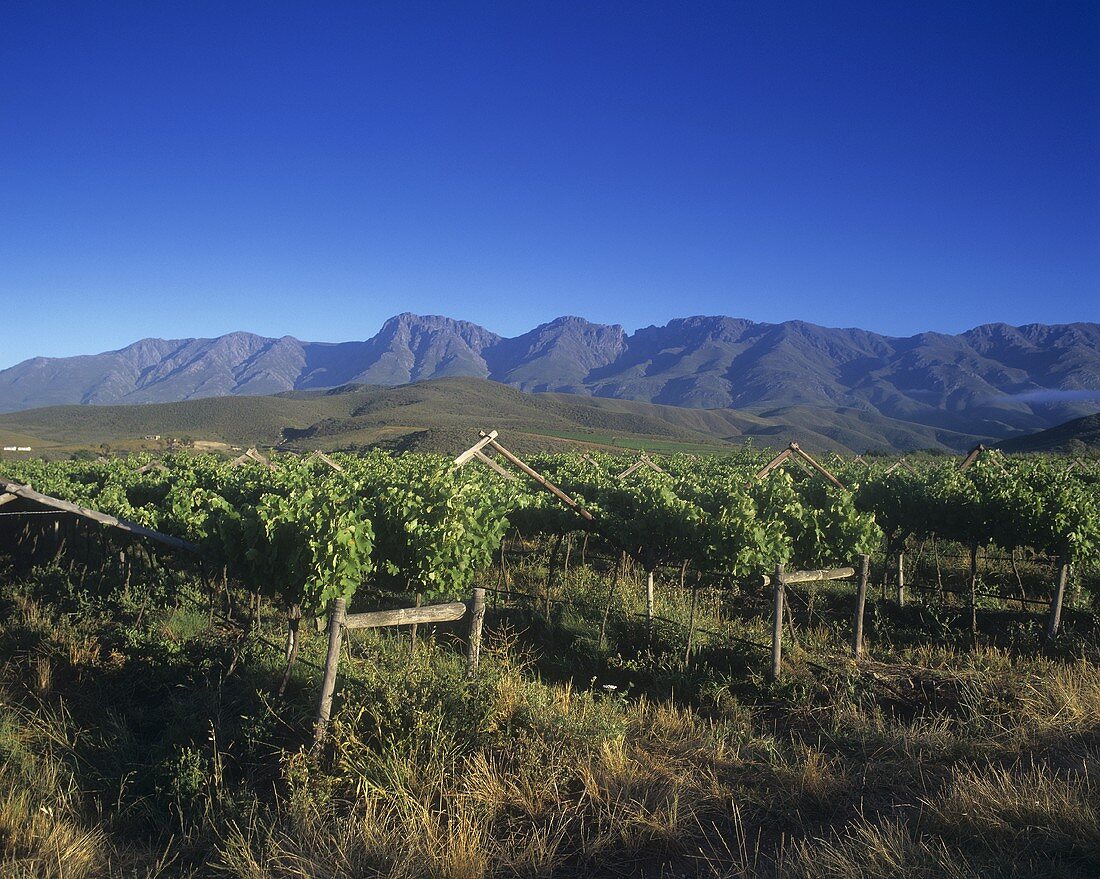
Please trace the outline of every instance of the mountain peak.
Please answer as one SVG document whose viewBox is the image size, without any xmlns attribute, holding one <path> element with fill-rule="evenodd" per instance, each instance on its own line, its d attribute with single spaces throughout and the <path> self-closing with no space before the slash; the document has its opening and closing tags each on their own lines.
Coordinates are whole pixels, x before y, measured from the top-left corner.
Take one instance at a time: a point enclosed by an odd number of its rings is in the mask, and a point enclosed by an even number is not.
<svg viewBox="0 0 1100 879">
<path fill-rule="evenodd" d="M 0 411 L 73 403 L 122 403 L 172 401 L 207 396 L 265 394 L 349 384 L 393 385 L 446 376 L 494 379 L 526 391 L 557 391 L 700 408 L 842 407 L 942 429 L 995 437 L 1036 430 L 1085 414 L 1090 403 L 1075 392 L 1100 388 L 1100 325 L 1085 323 L 1012 327 L 1003 323 L 986 324 L 959 335 L 924 333 L 903 339 L 852 328 L 829 328 L 799 320 L 770 324 L 719 315 L 693 315 L 628 333 L 619 325 L 598 324 L 576 315 L 562 315 L 513 338 L 504 338 L 476 324 L 443 316 L 403 312 L 388 319 L 375 336 L 363 342 L 307 343 L 288 335 L 274 339 L 239 330 L 211 339 L 142 339 L 120 350 L 69 358 L 34 358 L 0 372 Z M 1042 400 L 1021 392 L 1037 388 L 1051 391 Z"/>
</svg>

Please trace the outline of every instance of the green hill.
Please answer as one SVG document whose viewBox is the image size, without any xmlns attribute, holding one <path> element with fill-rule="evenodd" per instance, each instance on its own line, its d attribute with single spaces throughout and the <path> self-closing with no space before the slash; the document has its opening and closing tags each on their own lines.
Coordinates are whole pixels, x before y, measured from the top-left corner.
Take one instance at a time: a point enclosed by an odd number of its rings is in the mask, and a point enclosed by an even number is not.
<svg viewBox="0 0 1100 879">
<path fill-rule="evenodd" d="M 1061 425 L 1033 434 L 1003 441 L 996 446 L 1006 452 L 1048 452 L 1052 451 L 1078 454 L 1089 450 L 1100 451 L 1100 413 L 1098 413 L 1069 421 Z"/>
<path fill-rule="evenodd" d="M 493 381 L 471 378 L 444 378 L 393 387 L 350 385 L 326 391 L 290 392 L 273 396 L 216 397 L 176 403 L 117 406 L 60 406 L 0 415 L 0 438 L 10 435 L 49 453 L 62 454 L 73 448 L 107 444 L 117 448 L 155 448 L 159 443 L 142 440 L 148 435 L 219 442 L 237 446 L 252 445 L 331 449 L 381 445 L 398 449 L 429 449 L 456 453 L 476 439 L 478 429 L 497 429 L 521 449 L 554 448 L 576 445 L 639 448 L 661 451 L 719 452 L 750 440 L 761 446 L 783 446 L 794 439 L 818 451 L 853 451 L 926 448 L 957 449 L 991 439 L 894 420 L 866 410 L 796 406 L 764 410 L 696 409 L 571 394 L 529 393 Z"/>
</svg>

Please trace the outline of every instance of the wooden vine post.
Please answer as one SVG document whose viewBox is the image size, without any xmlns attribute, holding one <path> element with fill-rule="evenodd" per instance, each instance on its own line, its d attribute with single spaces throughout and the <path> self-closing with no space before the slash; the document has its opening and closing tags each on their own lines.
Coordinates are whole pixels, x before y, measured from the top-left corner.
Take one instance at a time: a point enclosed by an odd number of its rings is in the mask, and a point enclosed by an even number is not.
<svg viewBox="0 0 1100 879">
<path fill-rule="evenodd" d="M 1061 626 L 1061 615 L 1069 574 L 1070 566 L 1065 556 L 1060 556 L 1059 561 L 1059 569 L 1058 578 L 1049 614 L 1046 633 L 1047 641 L 1051 640 L 1059 634 Z"/>
<path fill-rule="evenodd" d="M 287 638 L 285 654 L 285 669 L 277 693 L 279 698 L 283 697 L 290 680 L 293 667 L 299 651 L 300 643 L 299 627 L 302 616 L 300 604 L 294 603 L 287 610 Z M 213 611 L 213 597 L 210 610 Z"/>
<path fill-rule="evenodd" d="M 897 576 L 897 602 L 900 608 L 905 606 L 905 556 L 904 549 L 898 551 L 897 560 L 897 568 L 896 572 Z"/>
<path fill-rule="evenodd" d="M 467 648 L 468 676 L 473 677 L 478 673 L 483 626 L 486 610 L 485 591 L 484 587 L 474 587 L 472 597 L 470 611 L 470 624 Z"/>
<path fill-rule="evenodd" d="M 684 660 L 685 668 L 690 660 L 692 649 L 696 618 L 696 612 L 699 588 L 699 576 L 697 573 L 692 589 L 690 608 L 688 629 L 687 633 Z"/>
<path fill-rule="evenodd" d="M 854 617 L 852 652 L 856 658 L 861 657 L 863 652 L 863 637 L 864 615 L 870 571 L 870 556 L 864 553 L 860 558 L 860 567 L 856 606 Z"/>
<path fill-rule="evenodd" d="M 977 620 L 977 615 L 978 545 L 976 541 L 971 543 L 970 548 L 970 572 L 969 595 L 970 630 L 972 637 L 976 640 L 978 631 Z"/>
<path fill-rule="evenodd" d="M 785 572 L 783 564 L 778 564 L 773 575 L 761 577 L 764 588 L 771 584 L 773 590 L 773 619 L 771 664 L 768 673 L 768 680 L 774 683 L 780 679 L 782 665 L 782 634 L 785 600 L 785 586 L 794 584 L 821 581 L 846 579 L 856 576 L 856 570 L 852 567 Z M 864 598 L 866 593 L 866 581 L 864 581 L 863 592 Z"/>
<path fill-rule="evenodd" d="M 778 682 L 781 676 L 782 658 L 782 633 L 784 598 L 784 565 L 780 563 L 776 565 L 773 581 L 773 616 L 771 664 L 768 676 L 769 682 L 774 683 Z"/>
<path fill-rule="evenodd" d="M 456 602 L 353 614 L 347 614 L 345 599 L 334 599 L 330 604 L 328 626 L 329 638 L 321 690 L 318 703 L 313 742 L 314 749 L 323 741 L 328 722 L 330 718 L 344 630 L 447 622 L 461 619 L 468 610 L 466 603 Z M 483 615 L 484 611 L 484 591 L 482 588 L 480 601 Z"/>
<path fill-rule="evenodd" d="M 626 560 L 627 556 L 624 550 L 614 570 L 601 622 L 599 638 L 599 647 L 602 651 L 606 646 L 607 628 L 612 605 L 621 578 L 625 578 Z"/>
<path fill-rule="evenodd" d="M 313 748 L 317 747 L 323 739 L 331 713 L 333 697 L 346 617 L 346 601 L 340 597 L 331 601 L 329 611 L 329 634 L 328 645 L 314 731 Z"/>
<path fill-rule="evenodd" d="M 646 603 L 647 637 L 652 641 L 653 636 L 655 604 L 654 581 L 653 570 L 647 570 Z"/>
</svg>

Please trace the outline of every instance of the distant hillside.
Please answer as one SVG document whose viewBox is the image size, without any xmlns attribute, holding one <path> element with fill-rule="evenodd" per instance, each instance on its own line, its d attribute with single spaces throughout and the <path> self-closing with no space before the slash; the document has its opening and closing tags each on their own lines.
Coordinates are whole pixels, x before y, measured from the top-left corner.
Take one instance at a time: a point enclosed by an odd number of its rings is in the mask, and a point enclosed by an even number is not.
<svg viewBox="0 0 1100 879">
<path fill-rule="evenodd" d="M 444 317 L 402 314 L 388 320 L 376 335 L 365 341 L 334 343 L 303 342 L 289 336 L 273 339 L 240 332 L 212 339 L 146 339 L 117 351 L 72 358 L 35 358 L 0 371 L 0 412 L 63 404 L 151 403 L 226 396 L 256 396 L 357 384 L 393 386 L 435 378 L 489 378 L 529 392 L 554 392 L 710 410 L 798 412 L 801 418 L 814 408 L 841 433 L 876 416 L 950 435 L 1001 439 L 1050 427 L 1093 411 L 1100 402 L 1100 324 L 1026 325 L 988 324 L 958 335 L 924 333 L 906 338 L 888 337 L 860 329 L 827 328 L 799 321 L 769 324 L 718 316 L 688 317 L 628 334 L 621 326 L 594 324 L 577 317 L 562 317 L 509 339 L 474 324 Z"/>
<path fill-rule="evenodd" d="M 277 442 L 286 428 L 304 428 L 326 417 L 343 414 L 346 404 L 327 397 L 312 399 L 291 399 L 280 397 L 224 397 L 174 403 L 116 406 L 57 406 L 0 415 L 0 438 L 18 435 L 35 440 L 29 444 L 41 446 L 43 440 L 50 446 L 94 446 L 138 439 L 148 434 L 177 437 L 186 437 L 240 444 Z"/>
<path fill-rule="evenodd" d="M 1076 419 L 1050 429 L 1028 436 L 1015 438 L 998 443 L 997 447 L 1006 452 L 1071 452 L 1088 449 L 1100 452 L 1100 413 Z"/>
<path fill-rule="evenodd" d="M 353 385 L 326 391 L 292 392 L 276 396 L 211 398 L 178 403 L 119 406 L 61 406 L 0 415 L 0 436 L 17 435 L 57 448 L 133 442 L 148 434 L 220 441 L 236 445 L 284 443 L 294 447 L 329 449 L 381 445 L 393 448 L 458 451 L 473 442 L 480 428 L 494 429 L 519 438 L 523 449 L 558 447 L 574 444 L 714 452 L 751 440 L 760 446 L 782 446 L 794 439 L 820 451 L 902 448 L 965 449 L 973 437 L 896 421 L 869 412 L 792 406 L 768 411 L 704 410 L 555 393 L 529 394 L 496 382 L 461 377 L 420 382 L 393 388 Z"/>
</svg>

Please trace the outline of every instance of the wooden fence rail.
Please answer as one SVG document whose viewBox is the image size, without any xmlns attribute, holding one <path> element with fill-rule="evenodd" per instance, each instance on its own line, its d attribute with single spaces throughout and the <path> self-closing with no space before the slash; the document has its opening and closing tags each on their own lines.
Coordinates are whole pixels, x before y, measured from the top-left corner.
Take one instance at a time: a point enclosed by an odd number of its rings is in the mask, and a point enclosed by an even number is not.
<svg viewBox="0 0 1100 879">
<path fill-rule="evenodd" d="M 852 567 L 786 572 L 783 565 L 778 564 L 772 578 L 764 577 L 765 584 L 773 587 L 773 609 L 771 662 L 768 672 L 768 680 L 774 684 L 780 680 L 782 672 L 782 644 L 784 609 L 786 604 L 785 586 L 789 584 L 845 579 L 855 576 L 856 568 Z M 852 653 L 857 657 L 862 654 L 863 620 L 870 569 L 869 556 L 863 554 L 860 561 L 860 573 L 853 627 Z"/>
<path fill-rule="evenodd" d="M 322 742 L 330 718 L 344 631 L 346 630 L 446 622 L 462 619 L 470 609 L 471 619 L 468 649 L 468 668 L 471 675 L 477 672 L 480 653 L 480 646 L 485 609 L 485 589 L 478 587 L 473 590 L 471 603 L 455 602 L 353 614 L 347 614 L 345 599 L 335 599 L 330 603 L 327 623 L 329 638 L 315 720 L 313 743 L 314 749 Z"/>
</svg>

